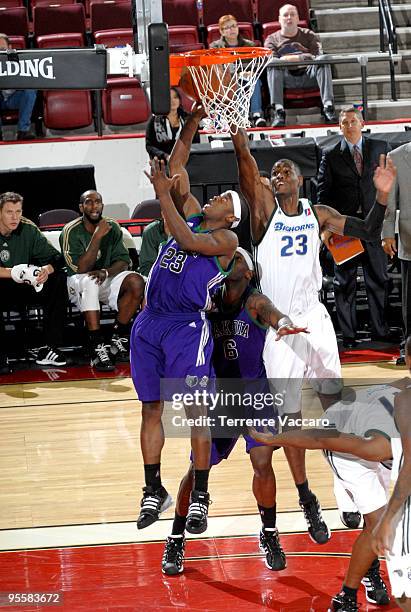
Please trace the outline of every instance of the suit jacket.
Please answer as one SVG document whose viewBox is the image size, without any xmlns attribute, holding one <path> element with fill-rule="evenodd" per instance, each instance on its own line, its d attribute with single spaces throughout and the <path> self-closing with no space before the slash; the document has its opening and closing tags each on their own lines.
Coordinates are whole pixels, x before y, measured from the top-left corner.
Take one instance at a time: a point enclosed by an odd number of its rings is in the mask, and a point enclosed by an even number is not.
<svg viewBox="0 0 411 612">
<path fill-rule="evenodd" d="M 411 260 L 411 142 L 399 147 L 389 154 L 397 169 L 397 173 L 395 183 L 390 195 L 385 219 L 383 224 L 382 237 L 395 237 L 395 225 L 396 209 L 399 208 L 399 242 L 398 255 L 400 259 Z"/>
<path fill-rule="evenodd" d="M 329 148 L 325 149 L 323 153 L 317 178 L 318 182 L 318 203 L 330 205 L 343 214 L 365 217 L 374 204 L 376 192 L 373 182 L 373 174 L 379 163 L 380 154 L 387 154 L 390 149 L 389 145 L 384 141 L 363 137 L 362 151 L 363 161 L 363 171 L 361 176 L 358 174 L 354 160 L 345 139 Z"/>
</svg>

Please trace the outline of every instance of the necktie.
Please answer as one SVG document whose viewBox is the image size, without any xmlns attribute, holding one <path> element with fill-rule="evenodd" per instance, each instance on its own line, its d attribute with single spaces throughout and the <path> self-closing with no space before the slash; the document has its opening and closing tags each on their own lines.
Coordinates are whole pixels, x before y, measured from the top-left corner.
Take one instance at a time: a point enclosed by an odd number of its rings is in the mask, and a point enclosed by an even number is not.
<svg viewBox="0 0 411 612">
<path fill-rule="evenodd" d="M 353 157 L 356 167 L 358 173 L 361 177 L 363 170 L 363 159 L 360 151 L 358 146 L 354 144 L 353 151 Z"/>
</svg>

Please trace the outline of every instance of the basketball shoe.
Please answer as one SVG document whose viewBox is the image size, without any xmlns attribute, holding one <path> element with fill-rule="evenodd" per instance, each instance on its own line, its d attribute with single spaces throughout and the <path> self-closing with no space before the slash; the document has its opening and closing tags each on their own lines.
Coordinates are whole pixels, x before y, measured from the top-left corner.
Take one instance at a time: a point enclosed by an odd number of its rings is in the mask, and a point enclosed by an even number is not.
<svg viewBox="0 0 411 612">
<path fill-rule="evenodd" d="M 341 512 L 340 517 L 341 522 L 347 527 L 351 529 L 357 529 L 360 525 L 362 517 L 360 513 L 358 512 Z"/>
<path fill-rule="evenodd" d="M 259 547 L 266 554 L 265 563 L 266 567 L 271 570 L 276 571 L 282 570 L 286 568 L 286 557 L 280 543 L 278 529 L 274 528 L 275 529 L 262 529 L 260 533 L 260 540 Z"/>
<path fill-rule="evenodd" d="M 110 348 L 110 354 L 113 359 L 117 362 L 121 362 L 125 363 L 129 362 L 129 339 L 126 337 L 121 337 L 117 334 L 113 334 L 111 341 Z"/>
<path fill-rule="evenodd" d="M 176 536 L 169 536 L 166 541 L 162 562 L 162 572 L 167 575 L 177 575 L 183 572 L 184 568 L 185 538 L 183 534 Z"/>
<path fill-rule="evenodd" d="M 208 508 L 210 503 L 210 498 L 209 493 L 193 490 L 190 496 L 190 503 L 187 516 L 186 529 L 189 533 L 198 534 L 203 533 L 207 528 L 207 524 Z"/>
<path fill-rule="evenodd" d="M 337 611 L 342 612 L 358 612 L 359 608 L 356 599 L 351 598 L 346 595 L 343 590 L 341 592 L 333 597 L 328 612 L 333 612 Z"/>
<path fill-rule="evenodd" d="M 308 502 L 299 502 L 300 506 L 303 511 L 308 527 L 308 533 L 313 541 L 319 544 L 325 544 L 330 538 L 330 532 L 322 517 L 320 503 L 314 494 Z"/>
<path fill-rule="evenodd" d="M 366 598 L 368 602 L 378 605 L 387 605 L 391 602 L 388 593 L 387 588 L 380 574 L 380 564 L 378 560 L 375 560 L 370 568 L 361 581 L 365 588 Z"/>
<path fill-rule="evenodd" d="M 143 488 L 143 497 L 141 501 L 141 508 L 139 516 L 137 520 L 137 528 L 142 529 L 152 524 L 158 520 L 160 514 L 172 505 L 172 499 L 164 487 L 162 486 L 156 490 L 151 486 L 147 486 Z"/>
<path fill-rule="evenodd" d="M 112 371 L 116 368 L 110 356 L 108 351 L 109 345 L 105 345 L 104 343 L 101 343 L 92 348 L 92 354 L 91 358 L 90 365 L 98 371 L 104 371 L 102 372 Z"/>
</svg>

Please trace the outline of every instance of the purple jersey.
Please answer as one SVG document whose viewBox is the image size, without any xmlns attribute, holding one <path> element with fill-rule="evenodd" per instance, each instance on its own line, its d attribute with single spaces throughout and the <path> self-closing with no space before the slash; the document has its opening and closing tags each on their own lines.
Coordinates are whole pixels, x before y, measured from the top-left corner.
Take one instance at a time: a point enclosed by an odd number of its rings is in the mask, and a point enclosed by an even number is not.
<svg viewBox="0 0 411 612">
<path fill-rule="evenodd" d="M 209 315 L 212 325 L 212 334 L 214 342 L 213 363 L 217 378 L 238 378 L 251 379 L 266 378 L 266 374 L 263 359 L 263 350 L 268 327 L 261 324 L 250 315 L 245 305 L 250 294 L 255 290 L 250 288 L 244 293 L 241 306 L 234 311 L 229 312 L 224 304 L 220 292 L 216 298 L 216 305 L 219 312 L 214 312 Z"/>
<path fill-rule="evenodd" d="M 219 264 L 217 257 L 211 257 L 196 253 L 182 250 L 176 241 L 172 237 L 161 247 L 157 259 L 152 268 L 147 282 L 146 291 L 147 306 L 151 311 L 159 313 L 190 313 L 210 310 L 212 297 L 231 270 L 224 271 Z M 188 217 L 187 224 L 193 232 L 201 232 L 200 225 L 203 220 L 203 214 Z"/>
</svg>

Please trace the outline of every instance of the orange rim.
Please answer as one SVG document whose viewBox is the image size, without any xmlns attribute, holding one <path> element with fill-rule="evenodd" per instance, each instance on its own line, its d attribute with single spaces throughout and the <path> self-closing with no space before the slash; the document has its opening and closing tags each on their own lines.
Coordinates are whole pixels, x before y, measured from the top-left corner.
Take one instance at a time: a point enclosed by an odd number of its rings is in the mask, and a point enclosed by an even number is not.
<svg viewBox="0 0 411 612">
<path fill-rule="evenodd" d="M 170 81 L 171 85 L 178 85 L 183 67 L 191 66 L 208 66 L 216 64 L 223 64 L 232 62 L 238 59 L 245 60 L 257 57 L 265 57 L 272 54 L 272 50 L 262 47 L 234 47 L 232 48 L 202 49 L 189 51 L 182 53 L 170 54 L 169 62 L 170 66 Z"/>
</svg>

